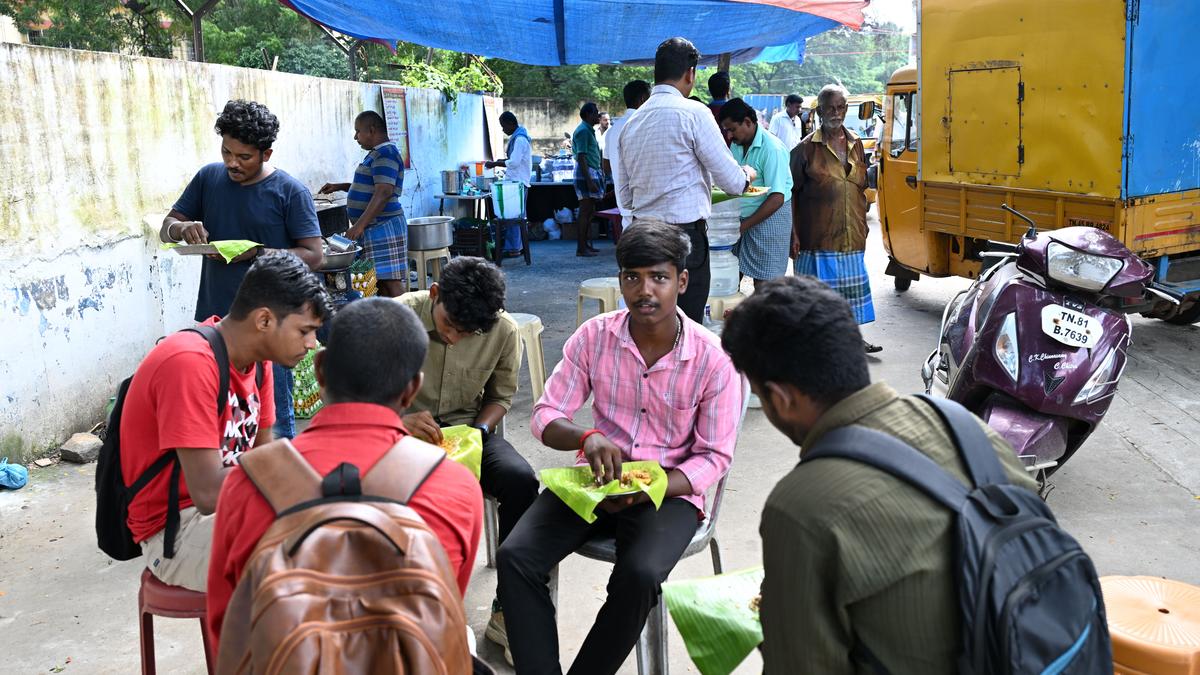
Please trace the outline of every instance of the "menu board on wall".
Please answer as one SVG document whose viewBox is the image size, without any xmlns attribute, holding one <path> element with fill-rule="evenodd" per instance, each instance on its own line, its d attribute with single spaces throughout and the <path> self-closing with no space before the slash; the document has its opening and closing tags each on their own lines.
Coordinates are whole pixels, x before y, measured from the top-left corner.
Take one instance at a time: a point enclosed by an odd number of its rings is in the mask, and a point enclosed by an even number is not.
<svg viewBox="0 0 1200 675">
<path fill-rule="evenodd" d="M 382 86 L 381 91 L 384 116 L 390 139 L 395 143 L 401 154 L 405 169 L 411 169 L 411 157 L 409 144 L 407 110 L 406 105 L 406 93 L 404 87 Z"/>
<path fill-rule="evenodd" d="M 503 130 L 499 122 L 499 117 L 502 100 L 491 96 L 483 96 L 483 103 L 485 130 L 485 146 L 490 152 L 488 159 L 504 158 L 506 154 Z"/>
</svg>

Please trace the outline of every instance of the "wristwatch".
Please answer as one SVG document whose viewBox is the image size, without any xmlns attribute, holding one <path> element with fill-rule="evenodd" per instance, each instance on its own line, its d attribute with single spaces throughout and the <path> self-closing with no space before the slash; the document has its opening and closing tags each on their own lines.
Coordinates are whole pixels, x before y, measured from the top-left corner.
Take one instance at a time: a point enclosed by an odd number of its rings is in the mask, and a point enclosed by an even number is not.
<svg viewBox="0 0 1200 675">
<path fill-rule="evenodd" d="M 488 424 L 481 423 L 481 424 L 472 425 L 481 431 L 482 442 L 486 443 L 490 435 L 491 431 Z"/>
</svg>

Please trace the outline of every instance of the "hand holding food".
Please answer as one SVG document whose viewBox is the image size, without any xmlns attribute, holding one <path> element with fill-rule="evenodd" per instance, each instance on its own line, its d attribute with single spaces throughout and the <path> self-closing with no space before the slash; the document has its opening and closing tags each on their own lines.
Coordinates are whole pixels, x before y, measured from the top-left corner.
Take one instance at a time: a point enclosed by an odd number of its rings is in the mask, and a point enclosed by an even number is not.
<svg viewBox="0 0 1200 675">
<path fill-rule="evenodd" d="M 429 411 L 422 411 L 415 413 L 410 413 L 402 418 L 405 426 L 411 435 L 419 439 L 434 444 L 441 444 L 444 439 L 440 428 Z"/>
<path fill-rule="evenodd" d="M 621 475 L 622 454 L 620 449 L 602 434 L 594 433 L 587 436 L 583 444 L 583 453 L 596 479 L 599 484 L 606 484 Z"/>
<path fill-rule="evenodd" d="M 208 238 L 209 234 L 201 221 L 176 221 L 170 228 L 178 237 L 178 241 L 191 245 L 208 243 Z"/>
</svg>

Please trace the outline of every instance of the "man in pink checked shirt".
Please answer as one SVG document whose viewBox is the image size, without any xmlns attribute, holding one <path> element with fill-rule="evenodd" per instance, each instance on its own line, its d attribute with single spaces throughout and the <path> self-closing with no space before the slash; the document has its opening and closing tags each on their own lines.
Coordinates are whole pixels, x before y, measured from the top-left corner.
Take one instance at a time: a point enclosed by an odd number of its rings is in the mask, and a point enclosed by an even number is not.
<svg viewBox="0 0 1200 675">
<path fill-rule="evenodd" d="M 722 477 L 731 464 L 742 397 L 741 380 L 717 337 L 687 318 L 675 303 L 689 282 L 685 264 L 691 243 L 680 229 L 642 222 L 624 231 L 616 250 L 621 290 L 628 309 L 601 315 L 585 322 L 565 344 L 562 356 L 533 412 L 532 433 L 549 447 L 577 453 L 603 483 L 621 475 L 622 461 L 657 460 L 667 471 L 670 485 L 658 511 L 644 494 L 601 502 L 596 522 L 588 524 L 548 490 L 541 493 L 501 545 L 498 556 L 500 599 L 510 619 L 506 638 L 518 673 L 536 675 L 561 673 L 554 607 L 547 589 L 548 573 L 595 534 L 614 534 L 618 543 L 618 557 L 609 580 L 607 597 L 569 672 L 615 674 L 634 646 L 648 614 L 659 600 L 660 586 L 678 561 L 695 532 L 705 505 L 705 491 Z M 571 419 L 592 395 L 594 428 L 578 426 Z"/>
</svg>

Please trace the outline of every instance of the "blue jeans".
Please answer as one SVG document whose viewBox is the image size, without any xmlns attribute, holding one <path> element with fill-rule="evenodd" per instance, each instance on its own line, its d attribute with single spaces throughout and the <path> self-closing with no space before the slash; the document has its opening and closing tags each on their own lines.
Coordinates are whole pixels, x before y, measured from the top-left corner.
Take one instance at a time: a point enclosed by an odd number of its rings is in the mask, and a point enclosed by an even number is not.
<svg viewBox="0 0 1200 675">
<path fill-rule="evenodd" d="M 523 252 L 523 247 L 521 233 L 521 220 L 514 221 L 505 221 L 506 227 L 505 226 L 503 249 L 504 252 Z"/>
<path fill-rule="evenodd" d="M 295 422 L 293 398 L 292 394 L 294 382 L 292 370 L 276 363 L 272 363 L 274 382 L 274 398 L 276 413 L 276 419 L 272 431 L 275 439 L 285 438 L 292 439 L 295 435 Z"/>
</svg>

